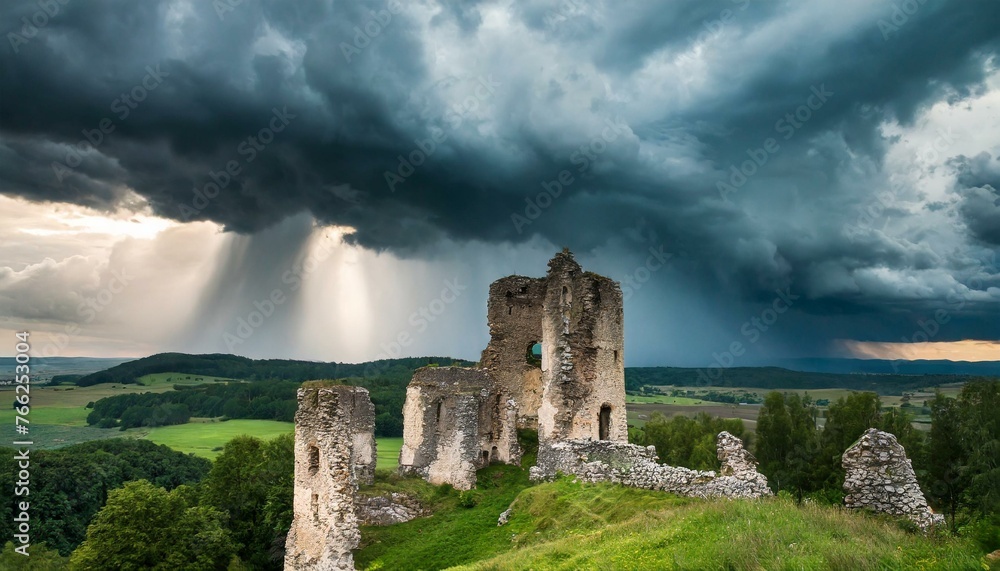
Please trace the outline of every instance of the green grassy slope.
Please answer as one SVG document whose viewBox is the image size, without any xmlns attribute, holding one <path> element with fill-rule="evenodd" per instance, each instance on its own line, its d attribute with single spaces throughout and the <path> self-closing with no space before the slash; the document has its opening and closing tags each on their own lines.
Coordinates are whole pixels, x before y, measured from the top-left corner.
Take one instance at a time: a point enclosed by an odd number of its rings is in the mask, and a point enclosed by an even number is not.
<svg viewBox="0 0 1000 571">
<path fill-rule="evenodd" d="M 463 493 L 415 480 L 383 479 L 374 488 L 384 490 L 401 490 L 419 496 L 436 509 L 434 515 L 396 526 L 362 529 L 362 549 L 355 553 L 358 570 L 390 569 L 535 570 L 618 570 L 719 569 L 774 570 L 781 569 L 890 570 L 931 569 L 958 570 L 985 569 L 981 553 L 963 540 L 923 536 L 904 531 L 897 522 L 827 506 L 796 505 L 793 501 L 775 498 L 757 501 L 699 500 L 605 484 L 578 484 L 566 479 L 535 486 L 528 485 L 525 472 L 512 467 L 494 466 L 480 472 L 479 490 Z M 497 516 L 510 505 L 514 511 L 507 526 L 497 527 Z"/>
</svg>

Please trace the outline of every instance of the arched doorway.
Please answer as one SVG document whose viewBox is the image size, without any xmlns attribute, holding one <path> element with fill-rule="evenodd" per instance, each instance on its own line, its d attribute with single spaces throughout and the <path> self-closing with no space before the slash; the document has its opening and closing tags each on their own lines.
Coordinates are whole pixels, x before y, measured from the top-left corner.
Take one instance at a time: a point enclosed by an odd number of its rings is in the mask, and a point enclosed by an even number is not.
<svg viewBox="0 0 1000 571">
<path fill-rule="evenodd" d="M 601 407 L 599 414 L 599 440 L 608 440 L 610 433 L 611 411 L 611 406 L 606 404 Z"/>
</svg>

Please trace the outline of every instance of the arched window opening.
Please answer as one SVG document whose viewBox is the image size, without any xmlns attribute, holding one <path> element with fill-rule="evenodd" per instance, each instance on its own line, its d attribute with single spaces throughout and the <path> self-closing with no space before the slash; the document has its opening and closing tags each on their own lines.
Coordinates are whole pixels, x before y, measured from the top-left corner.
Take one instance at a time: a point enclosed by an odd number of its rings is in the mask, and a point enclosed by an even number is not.
<svg viewBox="0 0 1000 571">
<path fill-rule="evenodd" d="M 435 421 L 439 426 L 442 419 L 442 414 L 443 402 L 439 400 L 436 405 Z"/>
<path fill-rule="evenodd" d="M 603 405 L 600 410 L 599 415 L 599 440 L 608 440 L 610 432 L 611 408 L 609 405 Z"/>
<path fill-rule="evenodd" d="M 528 344 L 525 359 L 528 364 L 537 367 L 541 367 L 542 351 L 542 347 L 541 343 L 534 342 Z"/>
</svg>

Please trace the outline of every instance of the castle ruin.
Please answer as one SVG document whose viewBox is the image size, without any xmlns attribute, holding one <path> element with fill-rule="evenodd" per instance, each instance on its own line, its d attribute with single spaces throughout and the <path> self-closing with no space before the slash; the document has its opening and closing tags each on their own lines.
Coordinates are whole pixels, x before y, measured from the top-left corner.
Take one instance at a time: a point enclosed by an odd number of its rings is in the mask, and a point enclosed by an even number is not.
<svg viewBox="0 0 1000 571">
<path fill-rule="evenodd" d="M 723 432 L 716 441 L 722 473 L 665 466 L 657 463 L 655 449 L 628 444 L 625 400 L 622 291 L 616 281 L 583 270 L 566 249 L 551 260 L 546 278 L 511 276 L 494 281 L 489 290 L 488 316 L 491 338 L 477 368 L 433 367 L 418 370 L 410 383 L 404 408 L 404 442 L 400 455 L 400 473 L 420 475 L 433 484 L 448 484 L 463 490 L 476 486 L 476 471 L 492 462 L 520 464 L 521 454 L 516 434 L 519 428 L 537 429 L 539 442 L 537 464 L 530 469 L 533 481 L 551 479 L 559 473 L 572 474 L 585 481 L 606 481 L 700 497 L 758 497 L 771 494 L 765 478 L 756 470 L 756 462 L 738 438 Z"/>
<path fill-rule="evenodd" d="M 298 407 L 295 417 L 295 449 L 293 521 L 286 540 L 285 570 L 337 571 L 354 569 L 352 550 L 357 547 L 360 539 L 355 504 L 358 484 L 373 484 L 376 459 L 376 448 L 374 436 L 374 408 L 366 388 L 330 384 L 314 380 L 298 390 Z"/>
<path fill-rule="evenodd" d="M 566 249 L 551 260 L 546 278 L 510 276 L 491 283 L 488 304 L 488 316 L 491 338 L 478 368 L 435 367 L 418 370 L 408 388 L 404 411 L 404 442 L 400 457 L 400 472 L 421 475 L 434 484 L 448 483 L 461 490 L 475 486 L 475 471 L 495 461 L 519 465 L 522 453 L 517 440 L 517 428 L 538 429 L 540 452 L 547 444 L 572 439 L 599 440 L 623 443 L 627 441 L 623 354 L 623 307 L 621 290 L 615 281 L 583 270 Z"/>
</svg>

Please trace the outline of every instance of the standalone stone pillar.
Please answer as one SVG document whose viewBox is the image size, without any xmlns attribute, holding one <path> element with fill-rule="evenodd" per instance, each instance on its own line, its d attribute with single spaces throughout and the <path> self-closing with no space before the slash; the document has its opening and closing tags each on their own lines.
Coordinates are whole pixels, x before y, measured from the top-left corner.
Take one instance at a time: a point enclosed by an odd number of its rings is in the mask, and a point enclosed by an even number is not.
<svg viewBox="0 0 1000 571">
<path fill-rule="evenodd" d="M 298 392 L 298 409 L 295 416 L 294 518 L 286 541 L 285 570 L 341 571 L 354 569 L 352 550 L 358 546 L 360 537 L 355 509 L 355 499 L 358 483 L 371 483 L 376 459 L 374 436 L 374 410 L 367 389 L 316 381 L 305 384 Z"/>
<path fill-rule="evenodd" d="M 860 439 L 843 454 L 842 461 L 846 473 L 844 485 L 846 507 L 854 509 L 868 509 L 878 513 L 907 517 L 924 530 L 943 522 L 943 516 L 934 513 L 928 505 L 916 479 L 911 462 L 894 435 L 870 427 Z"/>
</svg>

